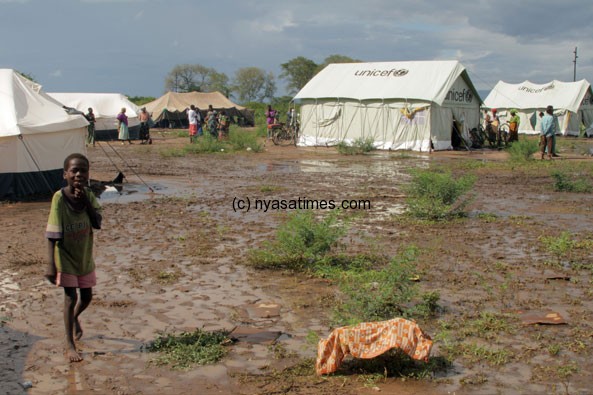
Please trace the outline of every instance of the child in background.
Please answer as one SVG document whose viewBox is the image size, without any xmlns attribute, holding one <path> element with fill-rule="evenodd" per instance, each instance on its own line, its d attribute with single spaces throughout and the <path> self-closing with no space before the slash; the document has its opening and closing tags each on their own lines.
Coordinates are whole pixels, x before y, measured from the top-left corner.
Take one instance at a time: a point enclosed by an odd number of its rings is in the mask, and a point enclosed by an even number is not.
<svg viewBox="0 0 593 395">
<path fill-rule="evenodd" d="M 79 319 L 80 314 L 88 307 L 92 299 L 92 287 L 96 285 L 95 265 L 93 258 L 93 229 L 100 229 L 102 220 L 100 206 L 92 191 L 87 187 L 89 176 L 89 161 L 83 154 L 75 153 L 68 156 L 64 162 L 64 178 L 67 182 L 67 186 L 56 192 L 53 197 L 46 229 L 46 237 L 48 241 L 48 266 L 45 276 L 48 281 L 64 288 L 64 311 L 63 315 L 66 335 L 66 353 L 70 362 L 77 362 L 83 359 L 75 345 L 75 339 L 79 340 L 83 334 Z M 80 299 L 78 299 L 77 288 L 80 289 Z"/>
</svg>

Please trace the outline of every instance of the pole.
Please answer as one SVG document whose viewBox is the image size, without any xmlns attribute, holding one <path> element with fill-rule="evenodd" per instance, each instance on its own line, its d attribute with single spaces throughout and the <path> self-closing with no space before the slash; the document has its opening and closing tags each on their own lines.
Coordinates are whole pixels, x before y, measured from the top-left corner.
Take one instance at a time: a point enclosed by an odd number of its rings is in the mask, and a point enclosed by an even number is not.
<svg viewBox="0 0 593 395">
<path fill-rule="evenodd" d="M 573 78 L 573 82 L 576 81 L 576 71 L 577 57 L 578 59 L 577 52 L 577 47 L 575 47 L 574 52 L 574 59 L 573 61 L 574 65 Z"/>
</svg>

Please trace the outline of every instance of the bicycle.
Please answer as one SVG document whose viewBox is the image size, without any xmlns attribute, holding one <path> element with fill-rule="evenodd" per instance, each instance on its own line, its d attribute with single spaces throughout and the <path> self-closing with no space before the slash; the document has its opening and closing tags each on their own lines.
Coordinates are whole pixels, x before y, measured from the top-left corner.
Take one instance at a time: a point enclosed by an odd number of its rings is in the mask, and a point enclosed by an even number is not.
<svg viewBox="0 0 593 395">
<path fill-rule="evenodd" d="M 272 125 L 271 132 L 272 136 L 272 140 L 275 145 L 285 146 L 290 145 L 296 145 L 299 129 L 299 125 L 297 121 L 294 125 L 287 125 L 284 123 L 280 123 Z"/>
</svg>

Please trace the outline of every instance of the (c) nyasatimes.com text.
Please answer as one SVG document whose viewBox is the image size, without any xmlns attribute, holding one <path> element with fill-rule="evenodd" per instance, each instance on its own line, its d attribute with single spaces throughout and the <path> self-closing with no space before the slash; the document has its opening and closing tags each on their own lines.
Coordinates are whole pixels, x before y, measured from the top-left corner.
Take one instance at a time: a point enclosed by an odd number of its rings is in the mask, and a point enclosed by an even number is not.
<svg viewBox="0 0 593 395">
<path fill-rule="evenodd" d="M 332 210 L 336 209 L 353 210 L 371 210 L 371 200 L 352 199 L 336 200 L 331 199 L 327 200 L 323 199 L 309 199 L 305 197 L 300 197 L 296 199 L 252 199 L 248 197 L 234 197 L 232 204 L 234 212 L 240 211 L 247 212 L 254 210 L 266 212 L 270 211 L 291 210 Z"/>
</svg>

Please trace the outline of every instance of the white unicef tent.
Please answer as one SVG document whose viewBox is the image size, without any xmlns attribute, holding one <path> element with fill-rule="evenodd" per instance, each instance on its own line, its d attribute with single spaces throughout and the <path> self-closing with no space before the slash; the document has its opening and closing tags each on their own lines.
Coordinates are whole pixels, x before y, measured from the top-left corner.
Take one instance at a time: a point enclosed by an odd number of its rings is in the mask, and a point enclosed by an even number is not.
<svg viewBox="0 0 593 395">
<path fill-rule="evenodd" d="M 92 108 L 95 115 L 96 121 L 95 127 L 97 140 L 113 140 L 117 139 L 117 122 L 116 118 L 122 108 L 126 108 L 126 114 L 128 117 L 128 124 L 130 131 L 130 137 L 137 140 L 139 131 L 139 121 L 138 119 L 139 107 L 130 101 L 124 95 L 117 93 L 47 93 L 53 98 L 64 105 L 73 108 L 82 112 L 87 113 L 89 107 Z"/>
<path fill-rule="evenodd" d="M 537 84 L 527 81 L 513 85 L 500 80 L 484 101 L 484 106 L 489 109 L 496 108 L 502 121 L 508 121 L 511 109 L 516 109 L 520 119 L 519 133 L 528 134 L 538 134 L 540 130 L 540 121 L 539 112 L 544 111 L 548 105 L 553 105 L 558 121 L 557 130 L 559 134 L 578 136 L 580 132 L 581 123 L 589 127 L 593 124 L 593 111 L 592 92 L 590 84 L 585 80 L 573 82 L 563 82 L 555 80 L 545 84 Z"/>
<path fill-rule="evenodd" d="M 41 90 L 41 86 L 32 82 L 11 69 L 0 69 L 0 198 L 18 198 L 30 195 L 51 192 L 59 189 L 63 181 L 63 161 L 69 154 L 77 152 L 84 153 L 86 128 L 88 123 L 81 115 L 68 115 L 61 105 Z"/>
<path fill-rule="evenodd" d="M 454 120 L 458 129 L 466 138 L 468 130 L 479 125 L 480 99 L 464 67 L 458 61 L 412 61 L 408 62 L 389 62 L 330 64 L 320 72 L 303 87 L 293 99 L 300 105 L 301 131 L 298 144 L 302 146 L 333 145 L 342 142 L 350 143 L 358 139 L 372 139 L 376 148 L 395 150 L 404 149 L 428 152 L 432 143 L 436 150 L 450 149 L 460 133 L 452 131 Z"/>
</svg>

